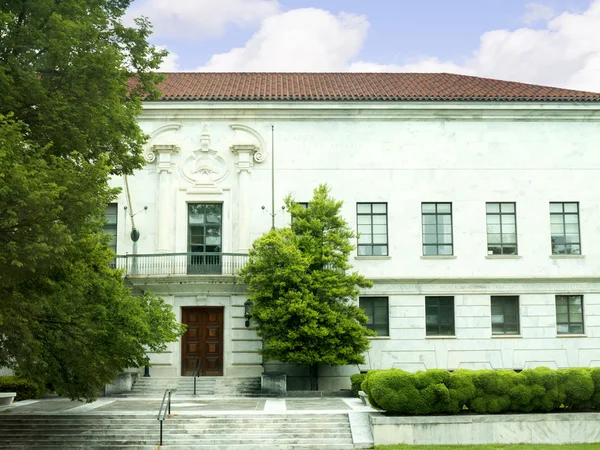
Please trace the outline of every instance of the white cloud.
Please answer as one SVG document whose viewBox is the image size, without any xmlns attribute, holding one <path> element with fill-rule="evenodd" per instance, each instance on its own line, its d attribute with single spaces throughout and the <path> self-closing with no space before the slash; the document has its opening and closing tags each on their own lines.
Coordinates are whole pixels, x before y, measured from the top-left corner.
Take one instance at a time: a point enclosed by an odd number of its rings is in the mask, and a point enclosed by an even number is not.
<svg viewBox="0 0 600 450">
<path fill-rule="evenodd" d="M 259 30 L 242 48 L 235 48 L 226 53 L 214 55 L 206 65 L 197 70 L 216 71 L 341 71 L 346 69 L 347 63 L 356 56 L 364 41 L 369 24 L 364 16 L 342 13 L 336 16 L 327 11 L 313 8 L 296 9 L 267 18 L 263 21 Z"/>
<path fill-rule="evenodd" d="M 431 56 L 408 60 L 400 64 L 382 64 L 367 60 L 356 60 L 366 38 L 369 25 L 366 17 L 347 13 L 336 14 L 317 8 L 297 9 L 269 16 L 262 21 L 259 29 L 243 47 L 235 48 L 226 53 L 213 55 L 207 64 L 196 69 L 202 71 L 346 71 L 451 72 L 569 88 L 600 91 L 600 0 L 593 0 L 586 11 L 578 13 L 567 11 L 541 23 L 537 28 L 525 27 L 514 30 L 493 30 L 482 34 L 478 48 L 461 60 L 447 61 Z M 536 21 L 549 17 L 549 11 L 537 9 Z M 527 6 L 530 12 L 537 7 Z"/>
<path fill-rule="evenodd" d="M 514 31 L 491 31 L 482 35 L 479 49 L 475 52 L 474 57 L 468 64 L 479 75 L 573 88 L 600 90 L 600 78 L 597 71 L 599 63 L 600 49 L 600 0 L 594 0 L 586 12 L 580 13 L 564 12 L 548 22 L 545 29 L 522 28 Z"/>
<path fill-rule="evenodd" d="M 433 57 L 424 57 L 402 65 L 394 64 L 383 64 L 360 61 L 352 63 L 348 66 L 348 70 L 352 72 L 418 72 L 422 73 L 439 72 L 443 72 L 467 74 L 473 74 L 473 70 L 467 67 L 461 66 L 450 61 L 441 61 L 437 58 Z"/>
<path fill-rule="evenodd" d="M 481 35 L 479 48 L 464 62 L 440 61 L 436 58 L 428 57 L 402 65 L 381 65 L 364 62 L 349 64 L 350 70 L 385 71 L 438 72 L 439 71 L 471 74 L 486 77 L 600 92 L 600 4 L 600 0 L 593 0 L 586 11 L 581 13 L 565 12 L 548 21 L 545 26 L 537 29 L 525 27 L 513 31 L 503 30 L 492 30 Z"/>
<path fill-rule="evenodd" d="M 174 72 L 179 70 L 179 66 L 178 62 L 179 58 L 179 55 L 169 50 L 169 54 L 164 58 L 158 71 L 161 72 Z M 168 48 L 164 45 L 160 45 L 156 47 L 163 50 Z"/>
<path fill-rule="evenodd" d="M 224 32 L 226 25 L 231 24 L 238 26 L 250 26 L 258 24 L 264 19 L 279 12 L 279 4 L 277 0 L 137 0 L 128 11 L 125 20 L 131 22 L 134 17 L 145 16 L 149 18 L 154 27 L 154 35 L 159 38 L 182 38 L 195 39 L 205 36 L 218 36 Z"/>
<path fill-rule="evenodd" d="M 525 5 L 525 12 L 521 18 L 522 21 L 527 25 L 531 25 L 541 21 L 547 21 L 554 17 L 555 13 L 553 9 L 546 5 L 538 3 L 533 2 Z"/>
</svg>

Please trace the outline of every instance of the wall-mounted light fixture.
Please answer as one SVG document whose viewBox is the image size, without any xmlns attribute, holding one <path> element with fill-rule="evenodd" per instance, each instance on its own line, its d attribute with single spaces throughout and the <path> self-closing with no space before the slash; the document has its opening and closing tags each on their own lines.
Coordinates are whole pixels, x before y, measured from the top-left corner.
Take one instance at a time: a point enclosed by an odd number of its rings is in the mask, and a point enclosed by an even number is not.
<svg viewBox="0 0 600 450">
<path fill-rule="evenodd" d="M 246 320 L 245 323 L 245 327 L 249 327 L 250 326 L 251 312 L 250 313 L 253 303 L 253 302 L 247 299 L 244 303 L 244 316 Z"/>
</svg>

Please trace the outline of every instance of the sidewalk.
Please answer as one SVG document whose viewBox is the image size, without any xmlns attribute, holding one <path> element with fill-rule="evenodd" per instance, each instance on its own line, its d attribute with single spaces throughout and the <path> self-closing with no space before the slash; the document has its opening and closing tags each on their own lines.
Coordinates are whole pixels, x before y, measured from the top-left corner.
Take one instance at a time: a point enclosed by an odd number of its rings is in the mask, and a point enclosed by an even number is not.
<svg viewBox="0 0 600 450">
<path fill-rule="evenodd" d="M 366 406 L 357 398 L 254 398 L 232 397 L 224 398 L 189 396 L 179 396 L 175 394 L 172 398 L 171 407 L 171 412 L 178 415 L 229 414 L 319 414 L 346 413 L 378 413 L 372 407 Z M 61 398 L 30 400 L 16 402 L 9 406 L 0 406 L 0 413 L 7 414 L 55 414 L 110 415 L 116 414 L 149 415 L 156 415 L 160 406 L 162 398 L 133 398 L 101 398 L 94 402 L 87 403 Z"/>
</svg>

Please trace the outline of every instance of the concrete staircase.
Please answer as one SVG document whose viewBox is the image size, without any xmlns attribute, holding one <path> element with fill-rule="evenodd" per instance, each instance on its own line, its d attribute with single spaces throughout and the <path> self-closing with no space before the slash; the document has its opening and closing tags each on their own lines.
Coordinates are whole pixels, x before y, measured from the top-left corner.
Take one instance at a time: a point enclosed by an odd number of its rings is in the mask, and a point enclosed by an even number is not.
<svg viewBox="0 0 600 450">
<path fill-rule="evenodd" d="M 162 449 L 195 450 L 211 449 L 216 450 L 236 449 L 243 450 L 277 450 L 284 449 L 339 450 L 354 449 L 349 422 L 347 414 L 308 414 L 304 415 L 282 414 L 275 415 L 254 414 L 250 415 L 172 416 L 164 422 Z M 159 426 L 155 416 L 111 415 L 30 415 L 13 414 L 0 416 L 0 446 L 3 450 L 30 449 L 136 449 L 143 450 L 156 449 L 159 442 Z"/>
<path fill-rule="evenodd" d="M 198 377 L 196 380 L 196 395 L 227 397 L 235 397 L 239 396 L 250 397 L 261 396 L 261 382 L 260 377 L 241 378 L 211 377 Z M 193 395 L 194 377 L 188 377 L 160 378 L 151 377 L 147 378 L 141 377 L 135 381 L 131 392 L 124 395 L 128 397 L 162 397 L 166 388 L 177 389 L 177 396 Z"/>
</svg>

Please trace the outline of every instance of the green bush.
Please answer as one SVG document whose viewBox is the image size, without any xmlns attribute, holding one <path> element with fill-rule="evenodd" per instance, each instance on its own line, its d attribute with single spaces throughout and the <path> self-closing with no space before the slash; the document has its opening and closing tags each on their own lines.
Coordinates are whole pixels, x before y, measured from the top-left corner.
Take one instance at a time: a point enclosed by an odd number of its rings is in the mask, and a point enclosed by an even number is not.
<svg viewBox="0 0 600 450">
<path fill-rule="evenodd" d="M 18 401 L 29 399 L 38 399 L 44 391 L 37 384 L 16 376 L 0 376 L 0 392 L 16 392 L 17 394 L 15 400 Z"/>
<path fill-rule="evenodd" d="M 600 368 L 589 369 L 579 368 L 557 370 L 541 367 L 520 372 L 509 370 L 486 370 L 472 371 L 463 369 L 452 372 L 436 369 L 423 372 L 411 373 L 396 369 L 369 371 L 361 385 L 361 389 L 367 393 L 372 406 L 393 413 L 419 415 L 447 413 L 455 414 L 465 409 L 480 414 L 547 412 L 560 408 L 575 409 L 600 409 Z"/>
<path fill-rule="evenodd" d="M 355 397 L 358 397 L 358 393 L 361 389 L 361 385 L 364 380 L 366 377 L 366 373 L 357 373 L 359 374 L 354 374 L 350 377 L 351 379 L 351 388 L 352 392 Z"/>
</svg>

